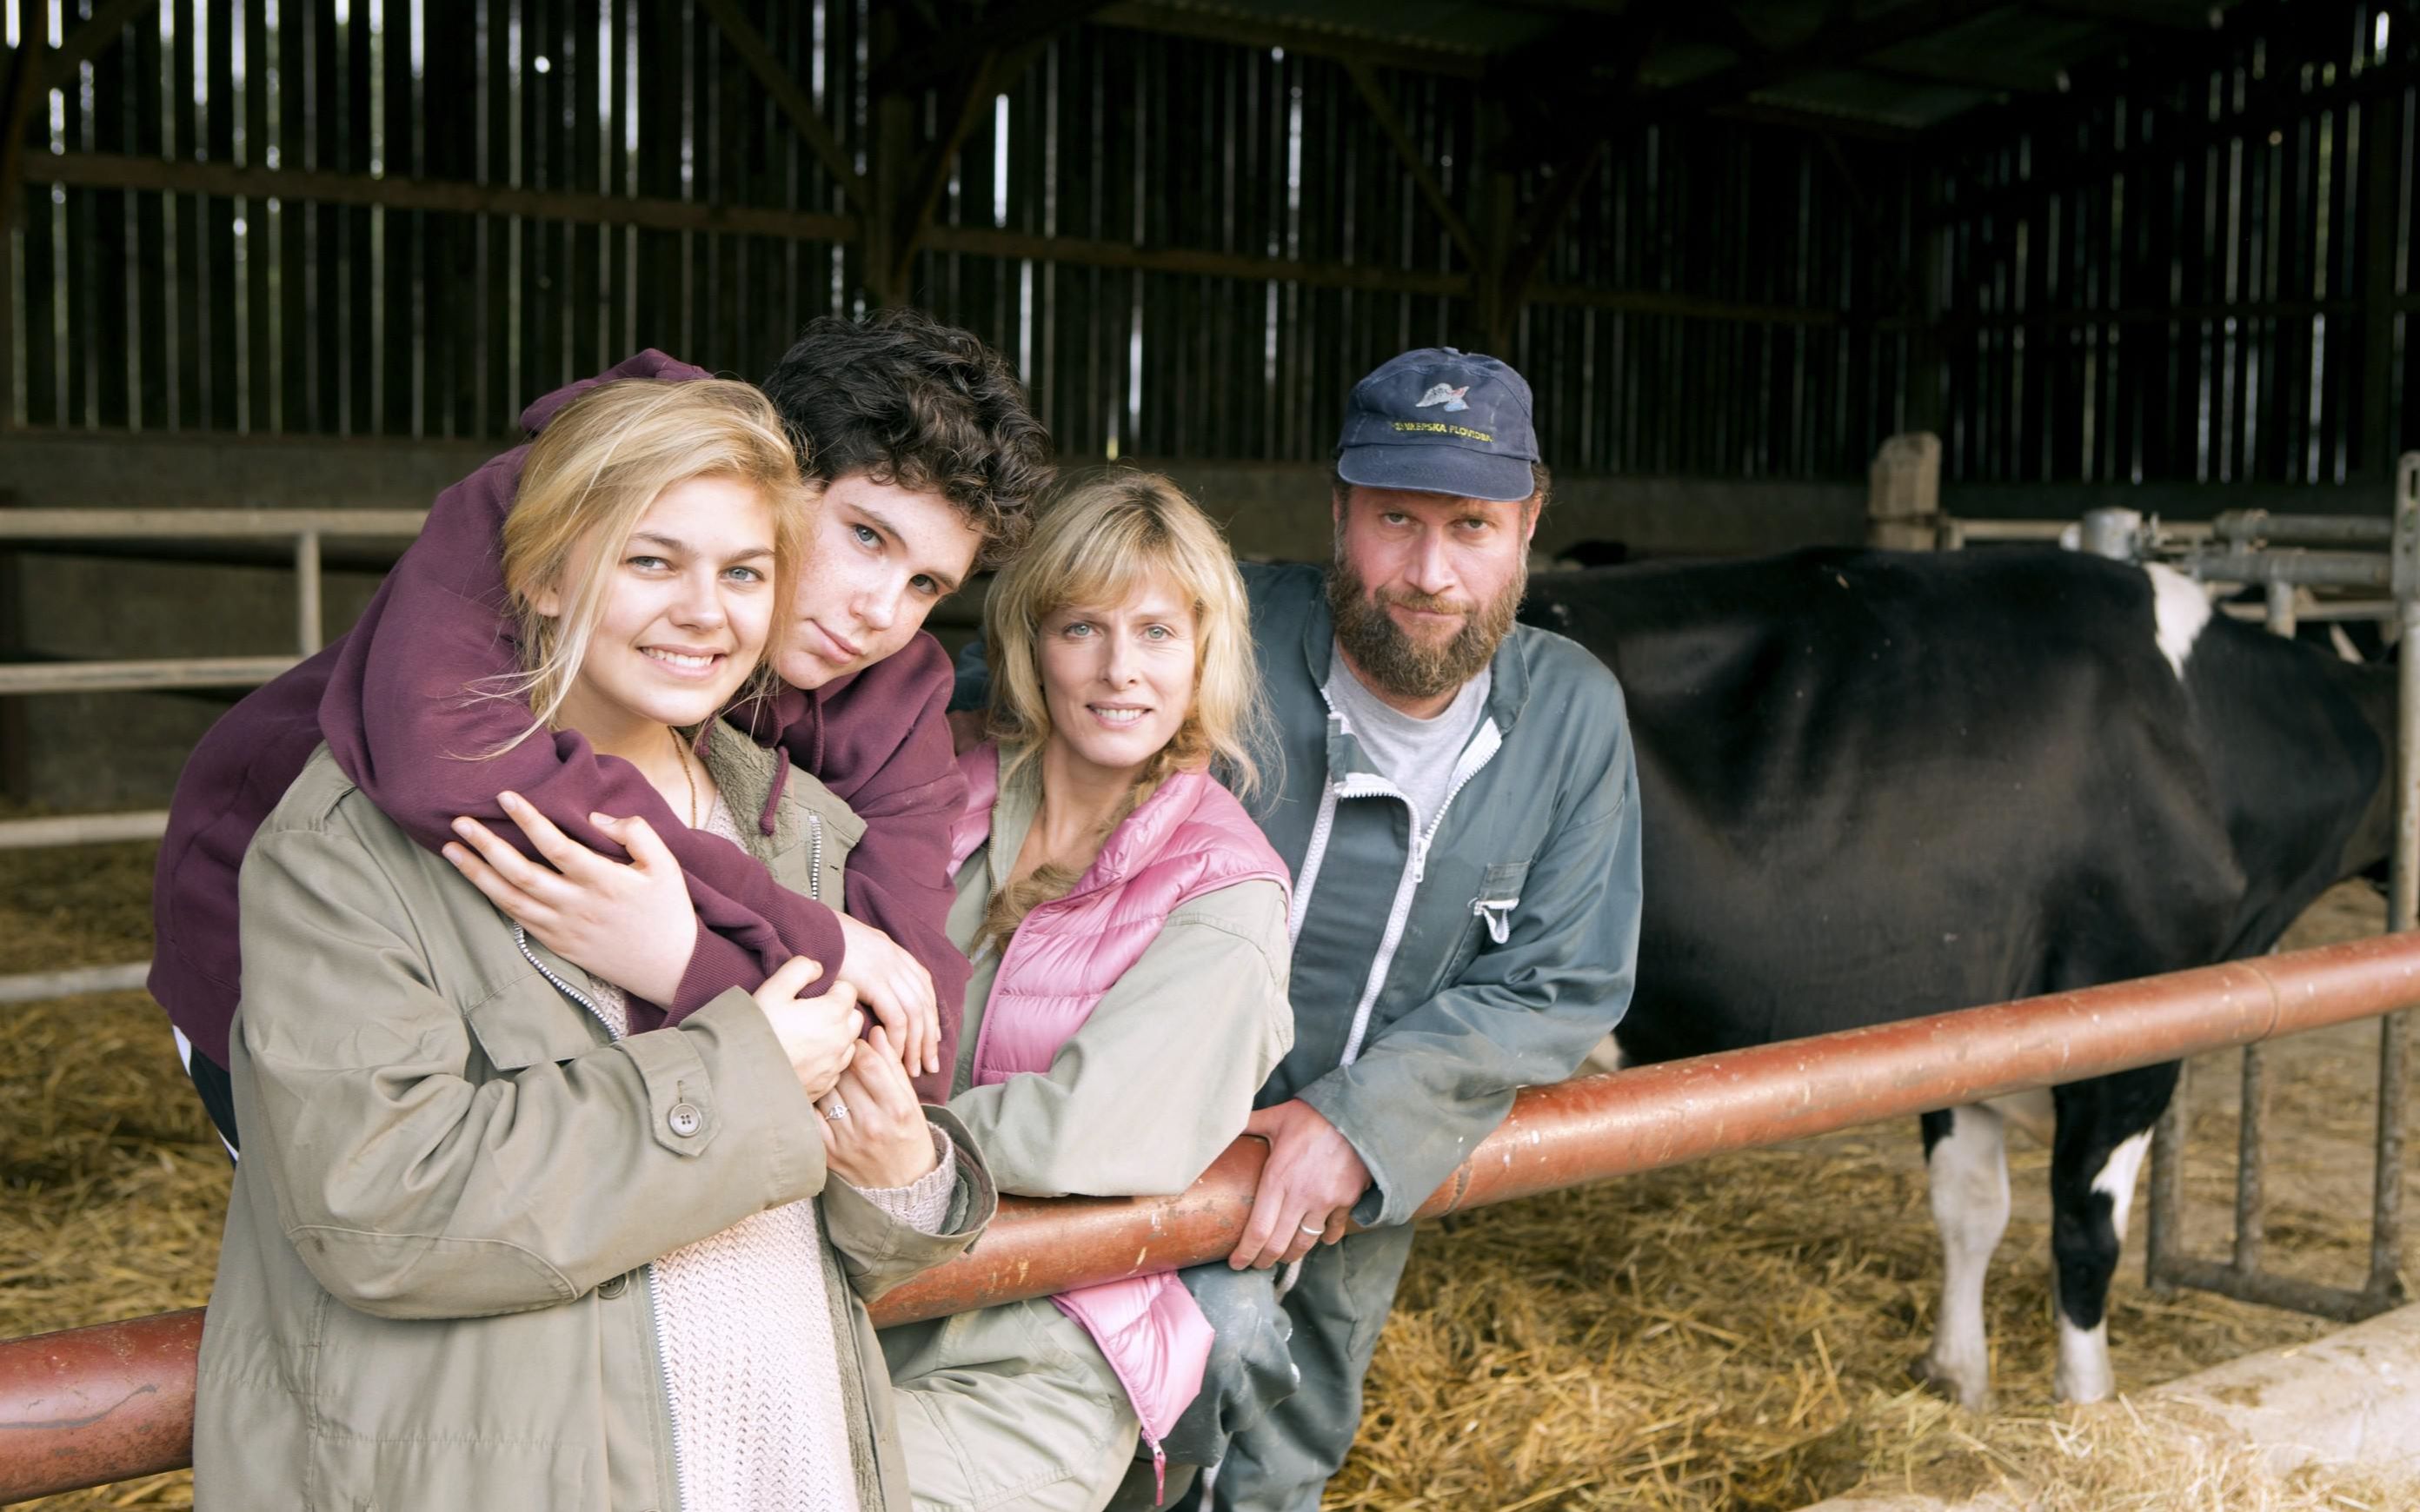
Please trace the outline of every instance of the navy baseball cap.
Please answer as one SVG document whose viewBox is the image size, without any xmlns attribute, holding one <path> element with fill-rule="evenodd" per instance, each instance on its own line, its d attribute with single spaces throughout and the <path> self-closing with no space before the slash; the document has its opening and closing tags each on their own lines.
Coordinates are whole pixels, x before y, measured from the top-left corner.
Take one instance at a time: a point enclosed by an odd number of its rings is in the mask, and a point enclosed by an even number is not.
<svg viewBox="0 0 2420 1512">
<path fill-rule="evenodd" d="M 1501 501 L 1527 501 L 1536 490 L 1530 464 L 1538 460 L 1529 387 L 1515 370 L 1493 358 L 1444 347 L 1409 351 L 1386 363 L 1359 381 L 1351 393 L 1337 452 L 1338 473 L 1348 484 Z"/>
</svg>

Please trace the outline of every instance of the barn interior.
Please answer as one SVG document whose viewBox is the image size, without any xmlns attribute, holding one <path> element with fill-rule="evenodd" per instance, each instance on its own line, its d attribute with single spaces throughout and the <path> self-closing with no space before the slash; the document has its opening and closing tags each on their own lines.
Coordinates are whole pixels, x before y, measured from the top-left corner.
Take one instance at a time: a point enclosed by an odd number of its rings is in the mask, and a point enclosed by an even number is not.
<svg viewBox="0 0 2420 1512">
<path fill-rule="evenodd" d="M 2112 505 L 2185 522 L 2243 509 L 2387 517 L 2399 453 L 2420 441 L 2410 325 L 2420 10 L 2377 0 L 0 0 L 0 836 L 6 971 L 104 971 L 107 994 L 16 1006 L 20 1063 L 0 1069 L 0 1104 L 28 1131 L 0 1165 L 35 1216 L 0 1245 L 1 1335 L 200 1300 L 216 1215 L 183 1213 L 165 1236 L 105 1212 L 223 1173 L 181 1088 L 140 982 L 150 841 L 192 743 L 237 697 L 346 629 L 436 493 L 518 439 L 523 404 L 649 346 L 737 378 L 762 377 L 808 318 L 909 303 L 976 332 L 1015 363 L 1066 466 L 1164 471 L 1226 523 L 1239 555 L 1324 558 L 1328 446 L 1349 384 L 1395 351 L 1433 343 L 1497 353 L 1528 376 L 1556 492 L 1537 542 L 1547 558 L 1736 555 L 1863 542 L 1931 516 L 2046 523 Z M 1546 1349 L 1546 1321 L 1503 1328 L 1493 1286 L 1611 1210 L 1550 1204 L 1420 1280 L 1424 1320 L 1394 1338 L 1400 1385 L 1334 1505 L 1393 1505 L 1438 1473 L 1439 1422 L 1487 1421 L 1438 1505 L 1792 1505 L 1840 1489 L 1931 1408 L 1855 1381 L 1887 1343 L 1801 1309 L 1748 1330 L 1776 1351 L 1819 1351 L 1829 1389 L 1742 1387 L 1722 1298 L 1642 1299 L 1639 1273 L 1672 1285 L 1716 1214 L 1684 1210 L 1683 1177 L 1632 1196 L 1633 1263 L 1581 1270 L 1650 1311 Z M 1909 1169 L 1856 1144 L 1741 1170 L 1734 1217 L 1752 1227 L 1754 1181 L 1920 1211 Z M 2158 1344 L 2140 1368 L 2179 1370 L 2315 1327 L 2219 1299 L 2154 1304 L 2136 1291 L 2134 1325 L 2167 1308 L 2209 1336 Z M 1692 1351 L 1610 1431 L 1571 1360 L 1653 1355 Z M 1926 1260 L 1847 1239 L 1823 1263 L 1877 1296 Z M 1937 437 L 1918 509 L 1875 477 L 1885 440 Z M 2305 1112 L 2342 1122 L 2360 1079 L 2325 1057 L 2310 1067 Z M 2231 1149 L 2233 1116 L 2213 1102 L 2195 1115 L 2195 1149 Z M 981 584 L 936 613 L 945 640 L 974 624 Z M 2350 1257 L 2363 1241 L 2312 1215 L 2304 1238 Z M 2040 1278 L 2002 1322 L 2042 1336 Z M 1692 1415 L 1703 1392 L 1753 1396 L 1737 1416 Z M 1760 1239 L 1760 1255 L 1823 1248 L 1802 1231 Z M 173 1477 L 141 1489 L 144 1505 L 189 1495 Z M 185 1271 L 141 1276 L 148 1246 Z"/>
</svg>

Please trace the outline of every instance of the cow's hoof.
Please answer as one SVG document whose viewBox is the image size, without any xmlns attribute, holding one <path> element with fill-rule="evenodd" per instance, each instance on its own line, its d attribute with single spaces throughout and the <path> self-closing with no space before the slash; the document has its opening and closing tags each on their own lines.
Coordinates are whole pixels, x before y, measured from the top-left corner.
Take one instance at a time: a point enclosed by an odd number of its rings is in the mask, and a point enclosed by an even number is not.
<svg viewBox="0 0 2420 1512">
<path fill-rule="evenodd" d="M 1940 1363 L 1929 1352 L 1917 1357 L 1910 1366 L 1911 1377 L 1927 1389 L 1972 1412 L 1991 1412 L 1993 1403 L 1988 1377 L 1980 1372 L 1960 1371 Z"/>
</svg>

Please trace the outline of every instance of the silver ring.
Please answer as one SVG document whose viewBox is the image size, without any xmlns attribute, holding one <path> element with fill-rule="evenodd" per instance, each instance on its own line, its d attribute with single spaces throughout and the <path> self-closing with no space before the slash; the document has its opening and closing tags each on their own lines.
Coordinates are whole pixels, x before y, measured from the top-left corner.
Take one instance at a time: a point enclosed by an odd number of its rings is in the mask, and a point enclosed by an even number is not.
<svg viewBox="0 0 2420 1512">
<path fill-rule="evenodd" d="M 831 1102 L 831 1106 L 826 1117 L 832 1121 L 844 1120 L 849 1116 L 846 1104 L 835 1096 Z"/>
<path fill-rule="evenodd" d="M 1318 1225 L 1305 1224 L 1300 1227 L 1300 1232 L 1308 1235 L 1318 1236 L 1324 1234 L 1325 1225 Z"/>
</svg>

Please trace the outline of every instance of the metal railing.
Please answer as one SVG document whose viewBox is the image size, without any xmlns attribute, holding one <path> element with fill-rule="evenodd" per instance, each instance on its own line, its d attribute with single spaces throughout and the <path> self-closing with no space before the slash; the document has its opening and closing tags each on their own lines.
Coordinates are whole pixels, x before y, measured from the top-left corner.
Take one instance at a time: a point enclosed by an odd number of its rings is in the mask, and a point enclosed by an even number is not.
<svg viewBox="0 0 2420 1512">
<path fill-rule="evenodd" d="M 2164 563 L 2204 582 L 2262 585 L 2262 604 L 2226 607 L 2290 638 L 2303 621 L 2381 620 L 2399 632 L 2395 832 L 2387 929 L 2411 932 L 2420 918 L 2420 453 L 2399 460 L 2392 516 L 2296 516 L 2256 510 L 2228 512 L 2206 525 L 2171 525 L 2127 509 L 2095 509 L 2078 522 L 1980 520 L 1931 516 L 1937 547 L 1946 550 L 1982 541 L 2050 542 L 2122 561 Z M 2219 1262 L 2186 1253 L 2180 1228 L 2184 1078 L 2154 1128 L 2147 1213 L 2146 1275 L 2154 1288 L 2192 1288 L 2349 1322 L 2383 1313 L 2406 1300 L 2399 1269 L 2409 1025 L 2399 1013 L 2381 1020 L 2368 1273 L 2359 1287 L 2329 1286 L 2264 1270 L 2268 1081 L 2265 1051 L 2255 1042 L 2242 1050 L 2234 1230 L 2228 1259 Z M 2331 600 L 2313 599 L 2312 588 L 2366 590 L 2386 596 Z"/>
<path fill-rule="evenodd" d="M 1508 1118 L 1419 1210 L 1433 1216 L 2094 1076 L 2385 1014 L 2420 1001 L 2420 934 L 2385 936 L 1644 1067 L 1520 1092 Z M 181 1468 L 189 1462 L 201 1312 L 190 1311 L 0 1343 L 0 1502 Z M 1249 1219 L 1265 1148 L 1239 1139 L 1187 1192 L 1172 1197 L 1008 1200 L 975 1250 L 889 1293 L 873 1310 L 879 1325 L 918 1320 L 1222 1258 L 1235 1246 Z"/>
<path fill-rule="evenodd" d="M 290 539 L 296 591 L 293 656 L 209 656 L 0 664 L 0 696 L 250 687 L 270 682 L 325 644 L 322 542 L 329 538 L 412 537 L 423 528 L 426 511 L 387 509 L 110 509 L 37 508 L 0 510 L 0 551 L 13 543 L 113 541 L 167 542 L 215 539 Z M 158 840 L 167 825 L 165 810 L 0 820 L 0 850 Z M 0 976 L 0 1004 L 27 1002 L 83 993 L 139 989 L 148 972 L 147 962 L 76 970 Z"/>
</svg>

